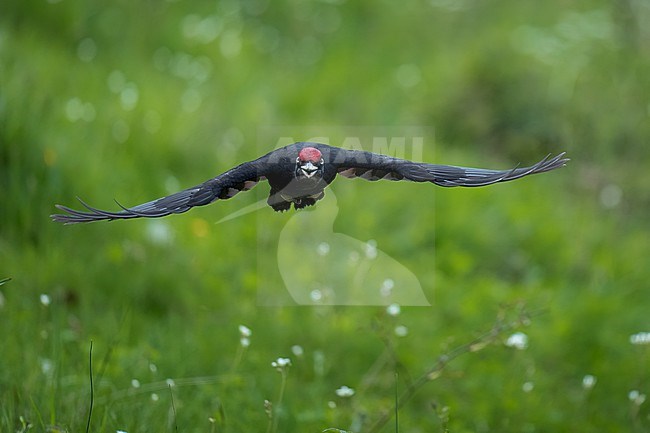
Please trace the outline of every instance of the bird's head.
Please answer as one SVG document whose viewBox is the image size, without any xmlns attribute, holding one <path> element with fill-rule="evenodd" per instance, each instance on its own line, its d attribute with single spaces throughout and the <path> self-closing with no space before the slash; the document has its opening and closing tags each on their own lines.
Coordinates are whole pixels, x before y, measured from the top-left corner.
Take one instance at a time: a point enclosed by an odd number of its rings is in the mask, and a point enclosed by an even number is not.
<svg viewBox="0 0 650 433">
<path fill-rule="evenodd" d="M 296 160 L 296 179 L 305 178 L 309 179 L 322 177 L 322 172 L 324 161 L 322 154 L 319 150 L 313 147 L 306 147 L 301 149 Z"/>
</svg>

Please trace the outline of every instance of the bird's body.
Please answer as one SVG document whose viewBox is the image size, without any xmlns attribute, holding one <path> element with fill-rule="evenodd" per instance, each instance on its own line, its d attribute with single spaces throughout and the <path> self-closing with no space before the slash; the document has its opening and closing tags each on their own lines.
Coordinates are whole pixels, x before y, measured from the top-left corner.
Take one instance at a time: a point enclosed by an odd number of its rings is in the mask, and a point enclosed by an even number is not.
<svg viewBox="0 0 650 433">
<path fill-rule="evenodd" d="M 52 215 L 52 220 L 69 224 L 73 223 L 145 217 L 158 217 L 185 212 L 193 207 L 205 205 L 217 200 L 230 199 L 239 192 L 249 190 L 261 181 L 268 181 L 270 188 L 268 203 L 275 211 L 286 211 L 293 205 L 296 210 L 313 205 L 324 196 L 324 189 L 339 175 L 350 178 L 359 177 L 371 181 L 382 180 L 405 180 L 417 182 L 430 182 L 444 187 L 463 186 L 482 186 L 516 179 L 532 174 L 549 171 L 564 166 L 567 161 L 563 153 L 552 158 L 547 157 L 533 166 L 502 171 L 420 163 L 370 152 L 344 149 L 319 143 L 299 142 L 275 150 L 255 160 L 241 164 L 199 185 L 159 199 L 115 212 L 103 211 L 82 203 L 88 211 L 79 211 L 57 204 L 57 208 L 67 213 Z"/>
</svg>

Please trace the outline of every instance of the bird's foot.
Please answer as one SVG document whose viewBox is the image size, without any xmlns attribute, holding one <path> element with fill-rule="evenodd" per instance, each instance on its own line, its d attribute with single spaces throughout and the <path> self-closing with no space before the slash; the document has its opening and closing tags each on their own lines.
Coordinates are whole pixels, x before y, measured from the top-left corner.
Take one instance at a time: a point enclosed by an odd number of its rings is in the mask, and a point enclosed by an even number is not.
<svg viewBox="0 0 650 433">
<path fill-rule="evenodd" d="M 306 208 L 304 207 L 313 206 L 316 202 L 317 200 L 313 198 L 303 198 L 294 202 L 294 207 L 296 210 Z"/>
</svg>

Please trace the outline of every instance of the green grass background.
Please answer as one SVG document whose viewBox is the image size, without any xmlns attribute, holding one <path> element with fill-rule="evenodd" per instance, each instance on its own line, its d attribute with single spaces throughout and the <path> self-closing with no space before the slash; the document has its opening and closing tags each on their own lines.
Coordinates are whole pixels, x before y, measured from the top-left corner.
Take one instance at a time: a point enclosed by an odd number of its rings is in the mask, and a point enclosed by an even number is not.
<svg viewBox="0 0 650 433">
<path fill-rule="evenodd" d="M 275 402 L 275 431 L 321 431 L 327 428 L 362 431 L 393 405 L 395 360 L 401 365 L 400 390 L 451 349 L 490 329 L 501 311 L 513 317 L 512 304 L 540 313 L 518 330 L 529 335 L 526 350 L 504 346 L 509 330 L 484 349 L 458 358 L 400 409 L 400 431 L 648 431 L 650 402 L 631 401 L 629 391 L 650 394 L 649 346 L 630 344 L 630 335 L 650 329 L 650 244 L 648 220 L 650 209 L 650 8 L 645 1 L 414 1 L 155 1 L 8 0 L 0 3 L 0 278 L 13 278 L 0 287 L 0 431 L 85 431 L 90 398 L 88 351 L 92 340 L 95 401 L 90 431 L 269 432 L 264 400 Z M 338 134 L 341 127 L 374 126 L 394 130 L 415 124 L 433 128 L 422 157 L 431 162 L 503 168 L 565 150 L 573 161 L 561 171 L 482 189 L 443 189 L 427 185 L 338 180 L 334 186 L 340 208 L 334 229 L 361 240 L 375 239 L 377 246 L 416 274 L 433 306 L 403 309 L 398 317 L 389 317 L 383 307 L 265 307 L 258 304 L 258 288 L 279 285 L 277 278 L 258 271 L 257 257 L 275 254 L 260 248 L 259 230 L 276 234 L 291 215 L 274 215 L 269 208 L 218 225 L 213 223 L 261 197 L 266 189 L 161 221 L 134 221 L 66 227 L 49 222 L 54 203 L 73 204 L 77 195 L 100 207 L 111 207 L 113 197 L 130 206 L 190 186 L 271 149 L 276 143 L 261 143 L 259 131 L 267 126 L 321 127 L 323 137 Z M 282 355 L 292 357 L 281 404 L 278 400 L 282 377 L 269 363 Z M 240 348 L 238 327 L 241 323 L 253 330 L 250 348 Z M 344 384 L 357 390 L 348 400 L 334 394 Z M 397 324 L 408 327 L 408 336 L 398 337 L 391 332 Z M 592 389 L 582 386 L 585 374 L 597 378 Z M 161 241 L 154 235 L 162 230 L 171 237 Z M 294 344 L 303 347 L 302 356 L 292 354 Z M 396 358 L 386 357 L 387 344 Z M 395 431 L 392 421 L 382 431 Z"/>
</svg>

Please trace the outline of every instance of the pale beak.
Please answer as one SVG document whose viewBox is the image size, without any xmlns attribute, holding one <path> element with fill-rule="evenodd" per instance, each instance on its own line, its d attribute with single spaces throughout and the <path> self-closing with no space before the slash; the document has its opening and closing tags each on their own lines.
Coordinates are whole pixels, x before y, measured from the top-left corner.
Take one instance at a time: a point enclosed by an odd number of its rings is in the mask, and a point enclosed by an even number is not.
<svg viewBox="0 0 650 433">
<path fill-rule="evenodd" d="M 308 161 L 308 162 L 300 166 L 300 168 L 302 172 L 307 178 L 311 178 L 318 171 L 318 167 L 315 165 L 310 161 Z"/>
</svg>

